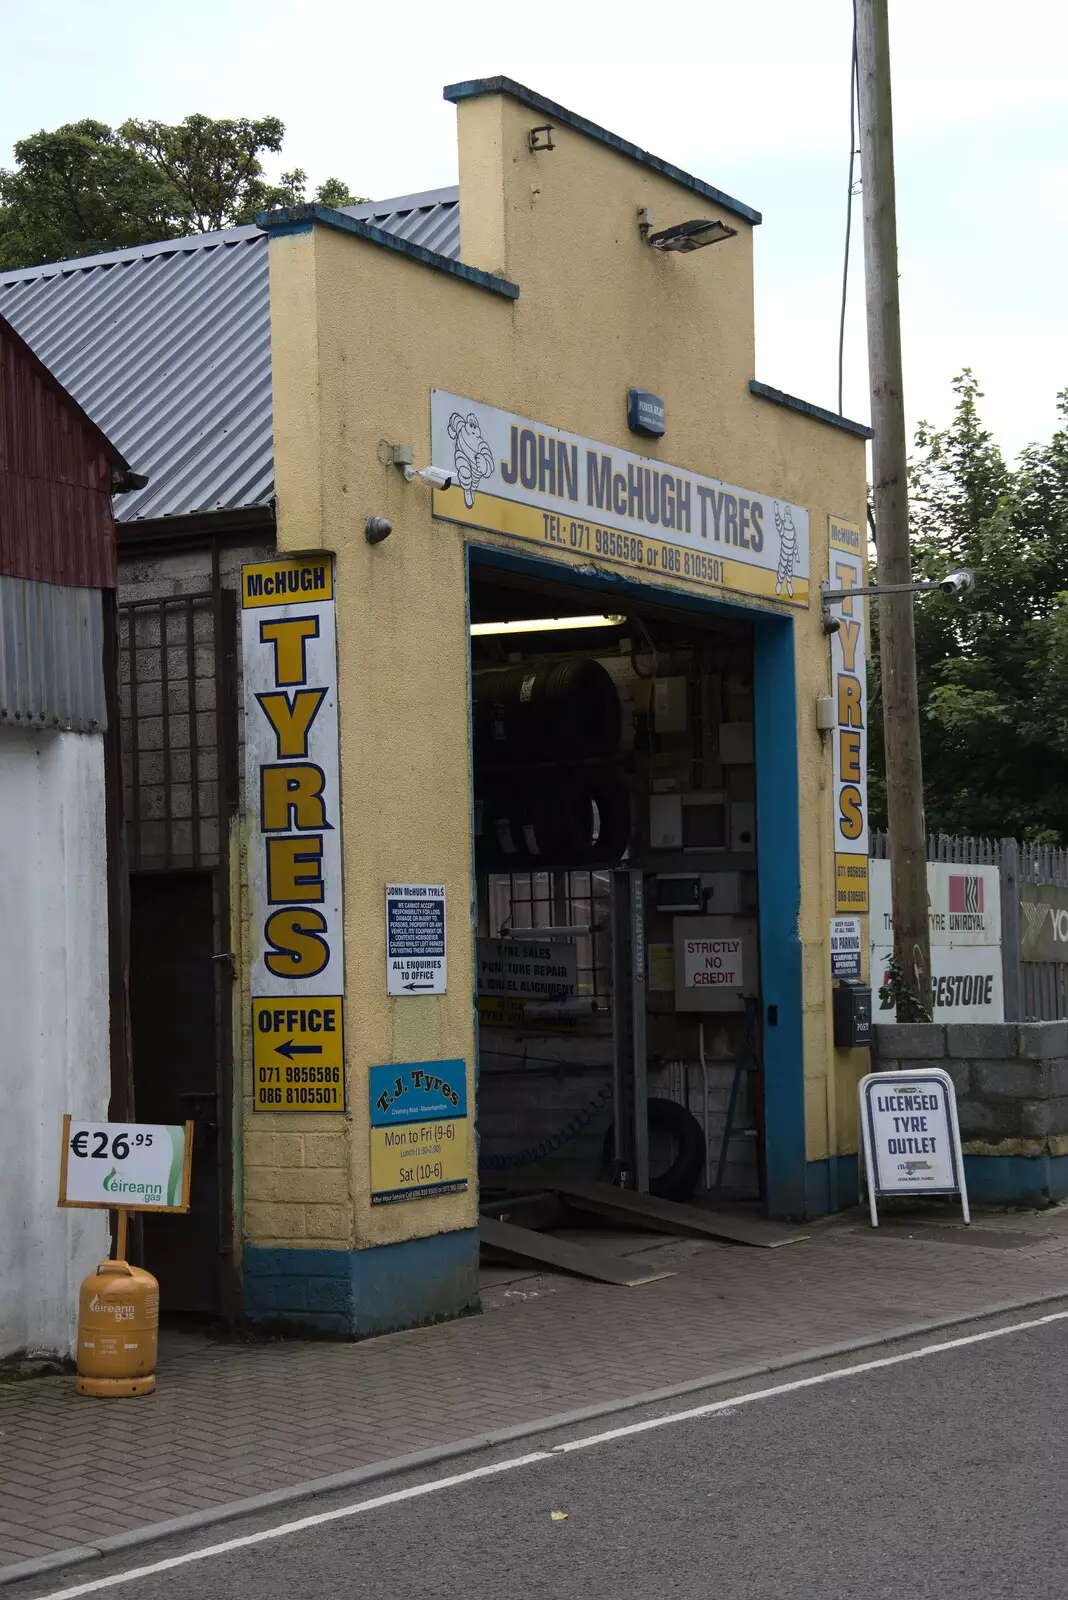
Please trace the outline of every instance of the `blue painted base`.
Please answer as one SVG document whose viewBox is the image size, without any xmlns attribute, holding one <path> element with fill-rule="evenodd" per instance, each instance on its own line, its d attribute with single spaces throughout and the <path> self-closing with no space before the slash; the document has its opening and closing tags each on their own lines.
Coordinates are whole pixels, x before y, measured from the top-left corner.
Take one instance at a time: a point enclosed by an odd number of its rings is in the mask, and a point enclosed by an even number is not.
<svg viewBox="0 0 1068 1600">
<path fill-rule="evenodd" d="M 246 1244 L 243 1251 L 245 1316 L 251 1323 L 269 1323 L 340 1339 L 356 1339 L 458 1316 L 478 1306 L 478 1231 L 471 1229 L 357 1251 L 318 1249 L 275 1249 Z"/>
<path fill-rule="evenodd" d="M 1068 1156 L 1042 1156 L 1038 1157 L 965 1155 L 964 1164 L 969 1200 L 974 1204 L 996 1204 L 1044 1207 L 1068 1197 Z"/>
<path fill-rule="evenodd" d="M 1007 1205 L 1045 1207 L 1068 1197 L 1068 1156 L 1044 1156 L 1040 1157 L 965 1155 L 964 1164 L 969 1200 L 974 1205 Z M 808 1163 L 806 1175 L 807 1218 L 851 1208 L 859 1203 L 858 1157 L 851 1155 Z"/>
</svg>

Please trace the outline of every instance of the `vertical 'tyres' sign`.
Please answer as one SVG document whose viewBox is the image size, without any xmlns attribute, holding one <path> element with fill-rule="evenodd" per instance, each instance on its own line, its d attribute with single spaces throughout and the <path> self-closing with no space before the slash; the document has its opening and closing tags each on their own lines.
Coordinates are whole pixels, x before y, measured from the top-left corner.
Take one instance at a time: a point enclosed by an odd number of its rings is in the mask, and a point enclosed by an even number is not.
<svg viewBox="0 0 1068 1600">
<path fill-rule="evenodd" d="M 343 1111 L 345 1107 L 343 1028 L 343 946 L 336 648 L 332 557 L 278 559 L 242 569 L 242 642 L 246 739 L 246 812 L 249 816 L 248 875 L 252 930 L 251 988 L 255 1110 L 289 1112 Z"/>
<path fill-rule="evenodd" d="M 830 639 L 833 695 L 836 720 L 833 755 L 834 793 L 835 912 L 840 915 L 864 915 L 869 911 L 867 788 L 867 609 L 863 598 L 847 595 L 843 601 L 832 603 L 831 609 L 840 621 L 840 628 Z M 828 520 L 829 544 L 829 580 L 832 588 L 850 590 L 865 587 L 865 541 L 862 527 L 832 516 Z"/>
</svg>

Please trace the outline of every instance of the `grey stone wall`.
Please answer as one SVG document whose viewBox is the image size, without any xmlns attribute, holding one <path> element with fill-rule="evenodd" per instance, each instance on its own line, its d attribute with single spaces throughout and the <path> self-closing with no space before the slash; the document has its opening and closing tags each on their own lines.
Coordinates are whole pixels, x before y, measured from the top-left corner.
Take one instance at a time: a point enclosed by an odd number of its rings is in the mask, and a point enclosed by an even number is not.
<svg viewBox="0 0 1068 1600">
<path fill-rule="evenodd" d="M 947 1070 L 955 1085 L 962 1140 L 966 1149 L 980 1147 L 984 1153 L 1027 1154 L 1061 1154 L 1068 1150 L 1068 1021 L 1024 1024 L 900 1024 L 875 1026 L 872 1070 L 889 1072 L 926 1066 Z"/>
</svg>

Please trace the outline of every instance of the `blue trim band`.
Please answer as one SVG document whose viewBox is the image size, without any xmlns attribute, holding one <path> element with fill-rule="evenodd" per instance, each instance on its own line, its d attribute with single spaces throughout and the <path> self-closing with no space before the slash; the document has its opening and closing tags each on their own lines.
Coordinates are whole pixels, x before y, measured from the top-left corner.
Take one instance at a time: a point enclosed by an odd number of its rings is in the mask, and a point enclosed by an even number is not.
<svg viewBox="0 0 1068 1600">
<path fill-rule="evenodd" d="M 709 200 L 754 225 L 763 221 L 760 213 L 709 184 L 532 90 L 505 76 L 465 81 L 445 86 L 442 97 L 454 103 L 467 99 L 498 95 L 507 95 L 533 110 L 596 140 Z"/>
<path fill-rule="evenodd" d="M 754 717 L 758 901 L 760 917 L 760 961 L 763 1014 L 764 1127 L 767 1210 L 770 1216 L 795 1217 L 806 1215 L 805 1107 L 801 945 L 799 933 L 800 877 L 799 783 L 794 618 L 766 614 L 753 629 Z"/>
<path fill-rule="evenodd" d="M 370 224 L 318 203 L 310 203 L 259 214 L 256 219 L 257 226 L 270 235 L 279 236 L 310 231 L 314 223 L 321 223 L 398 253 L 418 263 L 460 279 L 514 301 L 519 298 L 520 290 L 518 285 L 504 278 L 477 269 L 389 233 Z"/>
<path fill-rule="evenodd" d="M 325 1337 L 356 1339 L 458 1316 L 478 1307 L 478 1229 L 467 1229 L 360 1250 L 275 1248 L 244 1244 L 243 1257 L 245 1314 L 250 1321 L 307 1330 Z"/>
<path fill-rule="evenodd" d="M 866 440 L 873 438 L 872 428 L 794 396 L 754 379 L 749 382 L 749 390 L 755 396 L 796 411 L 818 421 Z"/>
<path fill-rule="evenodd" d="M 1068 1197 L 1068 1155 L 1034 1157 L 971 1155 L 964 1153 L 964 1172 L 971 1205 L 1007 1205 L 1045 1208 Z M 858 1156 L 851 1154 L 836 1157 L 838 1197 L 831 1192 L 831 1164 L 826 1160 L 809 1162 L 807 1168 L 807 1217 L 815 1217 L 836 1210 L 848 1210 L 859 1203 Z M 880 1200 L 880 1214 L 888 1220 L 894 1216 L 892 1198 Z M 960 1202 L 950 1201 L 950 1210 Z M 907 1198 L 922 1199 L 922 1194 Z"/>
</svg>

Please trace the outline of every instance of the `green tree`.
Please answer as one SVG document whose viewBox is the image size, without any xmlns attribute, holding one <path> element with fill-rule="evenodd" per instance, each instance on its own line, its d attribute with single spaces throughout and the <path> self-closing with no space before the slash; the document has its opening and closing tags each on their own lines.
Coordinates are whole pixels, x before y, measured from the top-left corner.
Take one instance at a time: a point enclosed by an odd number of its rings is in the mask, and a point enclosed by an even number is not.
<svg viewBox="0 0 1068 1600">
<path fill-rule="evenodd" d="M 303 169 L 293 169 L 272 185 L 265 177 L 261 156 L 280 153 L 285 129 L 278 117 L 214 119 L 196 113 L 175 126 L 157 121 L 129 120 L 116 129 L 90 119 L 33 135 L 15 144 L 16 169 L 0 171 L 0 269 L 75 257 L 251 222 L 260 211 L 305 201 L 308 179 Z M 314 192 L 314 199 L 333 206 L 357 203 L 344 182 L 330 177 Z"/>
<path fill-rule="evenodd" d="M 1015 467 L 1009 465 L 978 415 L 979 386 L 968 369 L 955 381 L 956 405 L 952 424 L 942 431 L 921 424 L 910 475 L 913 558 L 917 576 L 938 577 L 956 565 L 972 567 L 978 575 L 978 591 L 961 601 L 933 593 L 917 600 L 915 612 L 926 815 L 929 831 L 990 836 L 1012 835 L 1040 842 L 1068 842 L 1068 389 L 1059 396 L 1059 424 L 1050 443 L 1028 447 Z M 876 603 L 874 607 L 870 744 L 872 821 L 886 825 Z"/>
</svg>

